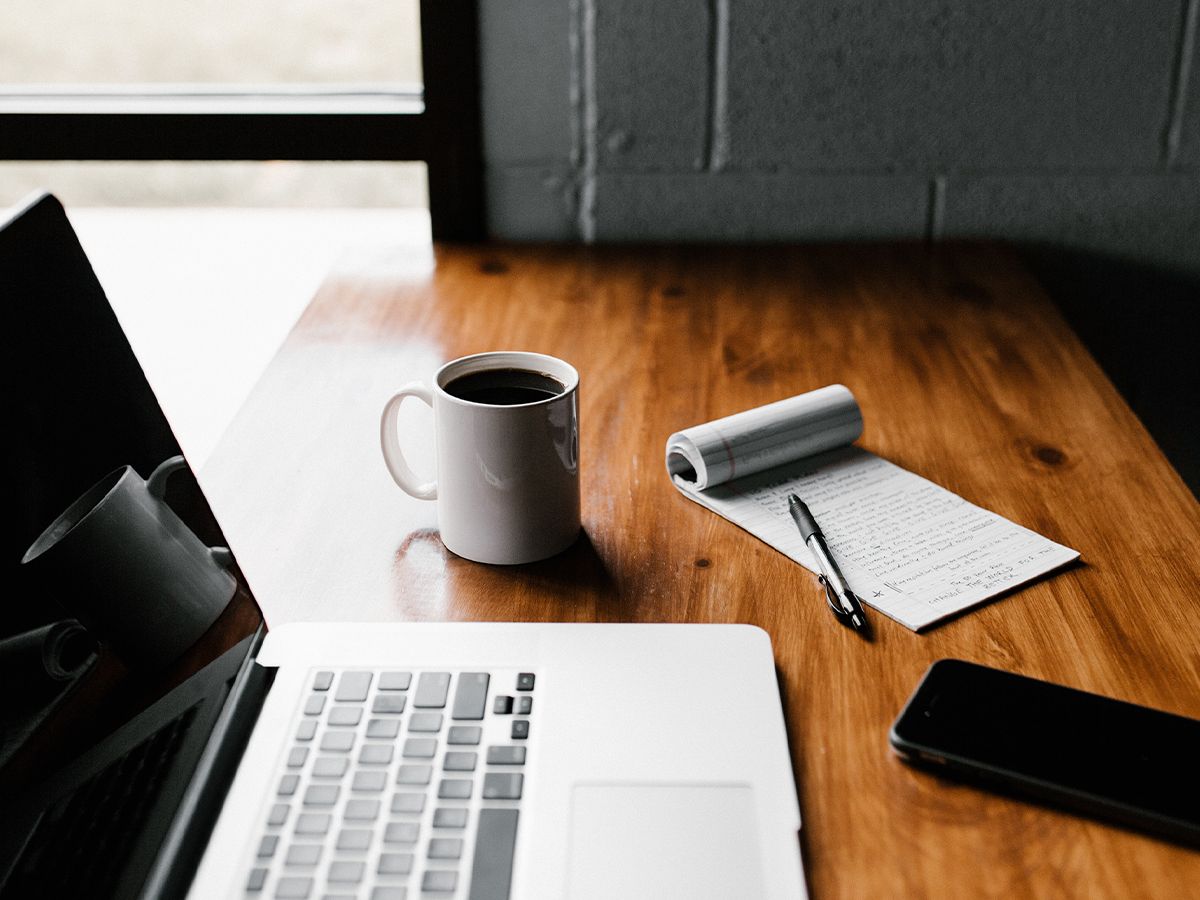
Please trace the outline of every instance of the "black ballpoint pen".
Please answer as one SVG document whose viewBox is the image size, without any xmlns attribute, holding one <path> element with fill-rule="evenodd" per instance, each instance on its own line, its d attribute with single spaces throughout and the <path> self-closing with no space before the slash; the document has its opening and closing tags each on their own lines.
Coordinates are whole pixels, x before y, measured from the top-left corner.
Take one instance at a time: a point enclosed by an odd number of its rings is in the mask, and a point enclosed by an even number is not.
<svg viewBox="0 0 1200 900">
<path fill-rule="evenodd" d="M 865 614 L 857 597 L 848 587 L 842 574 L 831 554 L 820 529 L 806 505 L 794 494 L 789 494 L 788 499 L 789 512 L 798 528 L 803 539 L 815 558 L 821 571 L 820 580 L 825 589 L 829 606 L 839 621 L 848 622 L 857 632 L 866 629 L 867 625 Z"/>
</svg>

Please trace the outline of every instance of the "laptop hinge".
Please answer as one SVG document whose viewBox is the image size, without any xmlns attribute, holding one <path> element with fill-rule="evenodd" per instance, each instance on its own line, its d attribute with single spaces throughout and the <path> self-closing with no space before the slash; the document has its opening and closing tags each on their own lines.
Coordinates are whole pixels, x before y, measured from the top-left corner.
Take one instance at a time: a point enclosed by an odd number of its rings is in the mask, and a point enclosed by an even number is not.
<svg viewBox="0 0 1200 900">
<path fill-rule="evenodd" d="M 267 630 L 261 624 L 252 639 L 252 646 L 233 680 L 229 695 L 215 724 L 140 894 L 144 898 L 170 898 L 183 896 L 189 886 L 241 757 L 277 670 L 257 665 L 256 657 Z"/>
</svg>

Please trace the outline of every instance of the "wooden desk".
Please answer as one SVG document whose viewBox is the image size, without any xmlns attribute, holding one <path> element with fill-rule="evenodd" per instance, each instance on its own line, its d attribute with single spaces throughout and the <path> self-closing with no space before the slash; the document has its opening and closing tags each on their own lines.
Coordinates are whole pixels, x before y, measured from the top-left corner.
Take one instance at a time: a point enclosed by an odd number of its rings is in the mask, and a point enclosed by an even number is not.
<svg viewBox="0 0 1200 900">
<path fill-rule="evenodd" d="M 953 655 L 1200 718 L 1200 561 L 1200 517 L 1196 501 L 1034 281 L 1008 253 L 988 246 L 883 247 L 653 249 L 553 247 L 439 247 L 435 259 L 392 260 L 388 271 L 341 275 L 324 286 L 264 377 L 204 473 L 214 506 L 270 621 L 289 619 L 699 621 L 755 623 L 772 634 L 805 824 L 801 843 L 814 897 L 1130 896 L 1181 894 L 1200 885 L 1200 852 L 942 781 L 902 765 L 887 749 L 887 729 L 923 671 L 935 659 Z M 676 429 L 841 380 L 854 390 L 866 417 L 863 446 L 1082 553 L 1083 563 L 919 635 L 875 613 L 877 639 L 868 645 L 832 621 L 812 575 L 734 526 L 677 495 L 663 471 L 664 439 Z M 461 354 L 500 348 L 540 350 L 568 358 L 580 369 L 585 538 L 559 559 L 520 568 L 490 568 L 454 558 L 438 542 L 433 505 L 409 499 L 389 481 L 377 449 L 378 411 L 394 388 Z M 1156 573 L 1157 585 L 1138 574 L 1139 558 Z"/>
</svg>

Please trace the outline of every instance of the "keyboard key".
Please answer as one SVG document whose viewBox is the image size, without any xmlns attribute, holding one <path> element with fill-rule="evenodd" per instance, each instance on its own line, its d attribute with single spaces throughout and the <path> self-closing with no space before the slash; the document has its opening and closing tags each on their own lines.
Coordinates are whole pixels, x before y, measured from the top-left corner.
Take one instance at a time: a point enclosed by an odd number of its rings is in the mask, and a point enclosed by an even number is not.
<svg viewBox="0 0 1200 900">
<path fill-rule="evenodd" d="M 487 673 L 461 673 L 458 680 L 451 718 L 457 720 L 481 720 L 485 713 L 487 693 L 490 677 Z"/>
<path fill-rule="evenodd" d="M 529 735 L 529 730 L 530 726 L 528 720 L 515 720 L 512 722 L 511 739 L 527 739 Z"/>
<path fill-rule="evenodd" d="M 304 719 L 297 728 L 296 736 L 296 740 L 301 741 L 311 741 L 315 735 L 317 728 L 317 721 L 313 719 Z"/>
<path fill-rule="evenodd" d="M 470 900 L 508 900 L 518 818 L 518 810 L 502 808 L 485 808 L 480 810 L 473 856 Z"/>
<path fill-rule="evenodd" d="M 271 826 L 278 826 L 282 825 L 286 822 L 289 811 L 289 806 L 285 804 L 274 804 L 268 815 L 267 824 Z"/>
<path fill-rule="evenodd" d="M 520 715 L 528 715 L 532 713 L 533 699 L 531 696 L 526 695 L 517 698 L 516 713 Z"/>
<path fill-rule="evenodd" d="M 460 726 L 451 726 L 448 731 L 447 739 L 447 743 L 457 745 L 479 745 L 481 738 L 482 728 L 479 726 Z"/>
<path fill-rule="evenodd" d="M 302 813 L 297 819 L 295 833 L 307 835 L 323 835 L 328 832 L 331 821 L 331 815 L 322 813 Z"/>
<path fill-rule="evenodd" d="M 400 720 L 396 718 L 371 718 L 368 723 L 366 734 L 367 738 L 384 739 L 394 739 L 398 736 L 400 725 Z"/>
<path fill-rule="evenodd" d="M 357 861 L 336 861 L 331 864 L 327 876 L 329 883 L 351 883 L 356 884 L 361 882 L 365 868 L 365 863 Z"/>
<path fill-rule="evenodd" d="M 306 789 L 303 803 L 305 807 L 315 807 L 332 806 L 336 803 L 340 793 L 340 787 L 336 785 L 313 784 Z"/>
<path fill-rule="evenodd" d="M 355 736 L 353 732 L 345 731 L 327 731 L 322 737 L 320 744 L 321 751 L 349 751 L 354 746 Z"/>
<path fill-rule="evenodd" d="M 355 773 L 351 786 L 351 790 L 357 792 L 382 792 L 386 786 L 387 774 L 385 770 L 363 770 Z"/>
<path fill-rule="evenodd" d="M 441 708 L 445 707 L 450 681 L 450 674 L 443 672 L 426 672 L 419 676 L 414 701 L 415 707 L 434 708 Z"/>
<path fill-rule="evenodd" d="M 380 691 L 403 691 L 408 690 L 411 682 L 411 673 L 390 671 L 381 673 L 378 686 Z"/>
<path fill-rule="evenodd" d="M 358 762 L 363 765 L 386 765 L 390 763 L 393 757 L 393 746 L 384 744 L 367 744 L 362 747 L 359 754 Z"/>
<path fill-rule="evenodd" d="M 294 866 L 314 866 L 319 862 L 322 848 L 321 844 L 293 844 L 289 849 L 285 858 L 285 865 Z"/>
<path fill-rule="evenodd" d="M 370 896 L 370 900 L 406 900 L 407 896 L 407 892 L 405 887 L 391 886 L 375 886 Z"/>
<path fill-rule="evenodd" d="M 412 853 L 382 853 L 379 859 L 377 871 L 379 875 L 407 875 L 412 871 L 413 857 Z"/>
<path fill-rule="evenodd" d="M 271 858 L 275 854 L 279 839 L 277 835 L 264 835 L 261 839 L 257 854 L 258 858 L 265 859 Z"/>
<path fill-rule="evenodd" d="M 422 713 L 413 713 L 409 720 L 409 732 L 439 732 L 442 725 L 443 717 L 442 713 L 422 712 Z"/>
<path fill-rule="evenodd" d="M 413 813 L 421 813 L 425 805 L 425 795 L 422 793 L 396 793 L 393 797 L 391 805 L 391 811 L 394 814 Z"/>
<path fill-rule="evenodd" d="M 512 773 L 508 772 L 488 772 L 484 777 L 483 794 L 483 799 L 520 799 L 523 785 L 523 774 L 519 772 Z"/>
<path fill-rule="evenodd" d="M 304 766 L 309 752 L 309 748 L 304 746 L 298 746 L 291 749 L 288 756 L 287 765 L 290 768 L 300 768 Z"/>
<path fill-rule="evenodd" d="M 351 706 L 336 706 L 331 709 L 327 720 L 329 725 L 334 726 L 354 726 L 358 724 L 361 719 L 362 713 L 361 707 Z"/>
<path fill-rule="evenodd" d="M 256 892 L 261 891 L 267 878 L 268 870 L 264 868 L 256 868 L 251 870 L 246 887 L 247 892 Z"/>
<path fill-rule="evenodd" d="M 314 778 L 340 778 L 347 770 L 349 763 L 347 757 L 338 756 L 321 756 L 316 759 L 312 773 Z"/>
<path fill-rule="evenodd" d="M 403 764 L 398 767 L 396 783 L 404 785 L 426 785 L 430 783 L 432 772 L 432 765 Z"/>
<path fill-rule="evenodd" d="M 526 757 L 526 748 L 522 746 L 490 746 L 487 752 L 487 764 L 492 765 L 524 765 Z"/>
<path fill-rule="evenodd" d="M 407 822 L 393 822 L 386 826 L 383 841 L 388 844 L 414 844 L 419 836 L 419 823 Z"/>
<path fill-rule="evenodd" d="M 346 820 L 363 821 L 373 821 L 378 817 L 380 802 L 374 799 L 351 799 L 346 804 L 343 815 Z"/>
<path fill-rule="evenodd" d="M 494 698 L 493 705 L 493 713 L 499 715 L 506 715 L 512 713 L 513 705 L 513 697 L 505 695 L 499 695 Z"/>
<path fill-rule="evenodd" d="M 457 885 L 457 873 L 453 871 L 427 870 L 424 874 L 421 888 L 423 892 L 442 892 L 446 893 L 453 892 Z"/>
<path fill-rule="evenodd" d="M 313 879 L 306 877 L 284 877 L 279 880 L 275 889 L 275 897 L 290 900 L 302 900 L 309 897 L 313 884 Z"/>
<path fill-rule="evenodd" d="M 439 785 L 438 793 L 438 797 L 442 799 L 470 799 L 472 791 L 472 781 L 468 779 L 442 779 Z"/>
<path fill-rule="evenodd" d="M 314 674 L 313 687 L 313 691 L 326 691 L 331 687 L 333 680 L 333 673 L 329 671 L 320 671 Z"/>
<path fill-rule="evenodd" d="M 319 716 L 324 708 L 326 696 L 322 694 L 312 694 L 306 699 L 304 707 L 304 714 L 310 716 Z"/>
<path fill-rule="evenodd" d="M 446 807 L 435 810 L 433 822 L 433 828 L 465 828 L 468 820 L 468 810 L 463 807 Z"/>
<path fill-rule="evenodd" d="M 522 692 L 533 691 L 535 683 L 535 675 L 532 673 L 520 673 L 517 678 L 516 690 Z"/>
<path fill-rule="evenodd" d="M 404 711 L 406 699 L 406 695 L 402 694 L 377 694 L 374 699 L 372 706 L 372 712 L 376 714 L 397 714 Z"/>
<path fill-rule="evenodd" d="M 410 738 L 405 741 L 403 749 L 402 756 L 406 758 L 431 758 L 435 755 L 437 747 L 437 742 L 436 738 Z"/>
<path fill-rule="evenodd" d="M 457 751 L 452 751 L 445 754 L 443 765 L 444 770 L 449 771 L 460 771 L 469 772 L 475 770 L 477 761 L 477 755 L 475 752 Z"/>
<path fill-rule="evenodd" d="M 366 829 L 345 828 L 339 833 L 336 845 L 337 850 L 367 850 L 370 846 L 373 834 L 372 830 Z"/>
<path fill-rule="evenodd" d="M 434 838 L 429 841 L 428 858 L 433 859 L 459 859 L 461 855 L 463 842 L 460 838 Z"/>
<path fill-rule="evenodd" d="M 339 702 L 363 702 L 367 697 L 372 677 L 372 672 L 354 671 L 348 671 L 341 675 L 335 695 L 335 700 Z"/>
<path fill-rule="evenodd" d="M 293 795 L 298 787 L 299 779 L 299 775 L 293 774 L 289 774 L 282 777 L 278 786 L 277 795 L 283 797 Z"/>
</svg>

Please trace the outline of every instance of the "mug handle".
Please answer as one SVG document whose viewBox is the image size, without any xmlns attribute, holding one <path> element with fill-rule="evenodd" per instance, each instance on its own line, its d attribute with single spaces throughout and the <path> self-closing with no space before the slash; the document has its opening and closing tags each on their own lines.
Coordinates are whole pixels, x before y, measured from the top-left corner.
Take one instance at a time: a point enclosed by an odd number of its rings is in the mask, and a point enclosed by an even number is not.
<svg viewBox="0 0 1200 900">
<path fill-rule="evenodd" d="M 164 500 L 167 480 L 171 474 L 187 466 L 184 456 L 178 455 L 165 460 L 156 467 L 146 482 L 147 491 L 150 495 L 159 500 Z"/>
<path fill-rule="evenodd" d="M 417 499 L 433 500 L 437 498 L 437 481 L 420 482 L 406 462 L 399 444 L 397 433 L 398 416 L 400 405 L 406 397 L 415 397 L 433 409 L 433 398 L 431 390 L 420 382 L 412 382 L 401 387 L 385 406 L 381 417 L 380 436 L 382 453 L 388 470 L 400 488 Z"/>
<path fill-rule="evenodd" d="M 178 455 L 165 460 L 156 467 L 146 482 L 147 492 L 153 497 L 165 503 L 165 496 L 166 484 L 170 476 L 175 472 L 187 467 L 185 456 Z M 230 550 L 225 547 L 218 546 L 208 548 L 210 557 L 215 564 L 224 569 L 231 570 L 234 564 L 234 559 Z"/>
<path fill-rule="evenodd" d="M 223 546 L 214 546 L 208 548 L 210 557 L 215 564 L 226 570 L 232 570 L 234 565 L 234 558 L 230 549 Z"/>
</svg>

